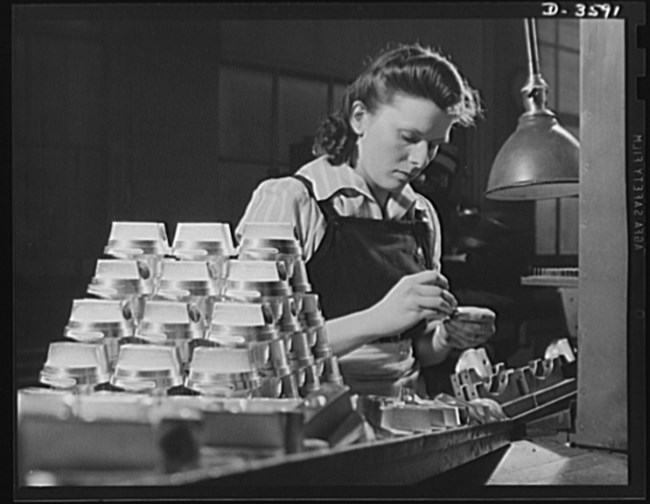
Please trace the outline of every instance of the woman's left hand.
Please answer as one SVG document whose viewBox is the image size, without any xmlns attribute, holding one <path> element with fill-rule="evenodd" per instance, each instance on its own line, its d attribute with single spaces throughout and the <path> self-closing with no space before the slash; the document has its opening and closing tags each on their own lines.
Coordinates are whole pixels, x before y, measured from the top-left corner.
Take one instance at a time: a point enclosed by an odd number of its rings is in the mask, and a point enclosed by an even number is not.
<svg viewBox="0 0 650 504">
<path fill-rule="evenodd" d="M 462 350 L 479 346 L 486 342 L 494 333 L 496 329 L 495 325 L 496 315 L 493 311 L 485 308 L 460 308 L 458 314 L 447 319 L 443 322 L 447 335 L 447 343 L 454 348 Z"/>
</svg>

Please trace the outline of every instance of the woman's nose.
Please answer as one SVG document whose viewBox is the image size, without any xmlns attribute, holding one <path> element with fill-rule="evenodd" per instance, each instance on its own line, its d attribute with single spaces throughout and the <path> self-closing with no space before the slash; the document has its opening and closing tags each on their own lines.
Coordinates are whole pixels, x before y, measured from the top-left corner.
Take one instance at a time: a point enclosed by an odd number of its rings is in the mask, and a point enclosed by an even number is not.
<svg viewBox="0 0 650 504">
<path fill-rule="evenodd" d="M 423 140 L 413 145 L 412 144 L 409 154 L 409 161 L 414 165 L 420 168 L 426 165 L 431 160 L 429 146 L 427 141 Z"/>
</svg>

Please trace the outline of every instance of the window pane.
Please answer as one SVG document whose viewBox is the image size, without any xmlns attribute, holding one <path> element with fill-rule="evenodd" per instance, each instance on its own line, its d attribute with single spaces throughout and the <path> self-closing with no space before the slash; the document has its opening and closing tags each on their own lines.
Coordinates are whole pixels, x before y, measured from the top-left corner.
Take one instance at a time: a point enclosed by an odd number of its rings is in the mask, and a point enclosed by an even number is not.
<svg viewBox="0 0 650 504">
<path fill-rule="evenodd" d="M 577 197 L 563 198 L 559 199 L 560 205 L 560 236 L 559 249 L 560 254 L 578 254 L 579 222 L 579 201 Z"/>
<path fill-rule="evenodd" d="M 549 199 L 535 201 L 535 229 L 536 233 L 535 246 L 535 252 L 539 255 L 553 255 L 556 253 L 557 231 L 556 221 L 557 209 L 557 199 Z"/>
<path fill-rule="evenodd" d="M 272 78 L 270 73 L 223 66 L 220 71 L 219 84 L 219 133 L 220 152 L 223 157 L 247 160 L 270 160 L 271 146 L 271 130 Z"/>
<path fill-rule="evenodd" d="M 558 111 L 571 114 L 579 115 L 580 111 L 579 84 L 579 54 L 560 50 L 559 55 L 559 74 L 560 78 L 559 85 L 560 89 L 558 95 Z"/>
<path fill-rule="evenodd" d="M 327 83 L 311 80 L 282 76 L 279 80 L 279 135 L 278 158 L 281 163 L 290 163 L 290 145 L 305 142 L 305 137 L 313 137 L 319 124 L 325 117 L 327 113 Z"/>
<path fill-rule="evenodd" d="M 578 50 L 580 41 L 579 20 L 575 19 L 560 19 L 558 28 L 559 44 L 562 46 Z"/>
<path fill-rule="evenodd" d="M 333 94 L 332 111 L 337 110 L 340 108 L 342 98 L 343 98 L 345 91 L 348 87 L 346 85 L 338 84 L 334 84 L 333 89 Z"/>
<path fill-rule="evenodd" d="M 555 43 L 555 40 L 557 28 L 557 20 L 547 19 L 538 19 L 536 24 L 538 37 L 539 42 Z"/>
</svg>

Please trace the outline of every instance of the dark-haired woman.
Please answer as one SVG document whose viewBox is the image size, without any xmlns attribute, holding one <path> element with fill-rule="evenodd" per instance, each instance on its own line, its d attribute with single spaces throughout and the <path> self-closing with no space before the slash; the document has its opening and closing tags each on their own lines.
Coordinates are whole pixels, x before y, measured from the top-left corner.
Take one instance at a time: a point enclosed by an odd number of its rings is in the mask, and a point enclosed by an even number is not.
<svg viewBox="0 0 650 504">
<path fill-rule="evenodd" d="M 431 202 L 409 186 L 432 160 L 440 144 L 449 141 L 452 127 L 470 125 L 480 113 L 479 97 L 449 60 L 437 52 L 419 45 L 404 45 L 381 53 L 347 89 L 339 110 L 320 125 L 314 147 L 315 158 L 291 176 L 263 181 L 255 191 L 236 232 L 237 237 L 246 222 L 292 222 L 304 252 L 309 279 L 314 292 L 319 294 L 330 340 L 345 381 L 354 393 L 399 396 L 404 387 L 414 388 L 423 397 L 426 393 L 422 380 L 417 380 L 419 366 L 432 366 L 446 360 L 452 348 L 462 349 L 482 345 L 494 332 L 494 313 L 474 319 L 471 314 L 450 318 L 458 304 L 440 270 L 441 236 L 439 219 Z"/>
</svg>

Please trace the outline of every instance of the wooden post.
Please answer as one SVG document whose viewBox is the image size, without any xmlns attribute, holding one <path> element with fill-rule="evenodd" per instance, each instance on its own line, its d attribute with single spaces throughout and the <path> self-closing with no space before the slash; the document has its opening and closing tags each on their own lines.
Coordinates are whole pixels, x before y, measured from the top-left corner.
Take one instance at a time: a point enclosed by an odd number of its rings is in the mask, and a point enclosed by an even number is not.
<svg viewBox="0 0 650 504">
<path fill-rule="evenodd" d="M 581 22 L 580 46 L 581 50 L 580 82 L 581 104 L 580 219 L 578 343 L 578 390 L 576 432 L 575 441 L 579 445 L 626 450 L 628 445 L 627 353 L 627 317 L 628 244 L 626 215 L 625 82 L 625 25 L 623 20 L 586 20 Z"/>
</svg>

